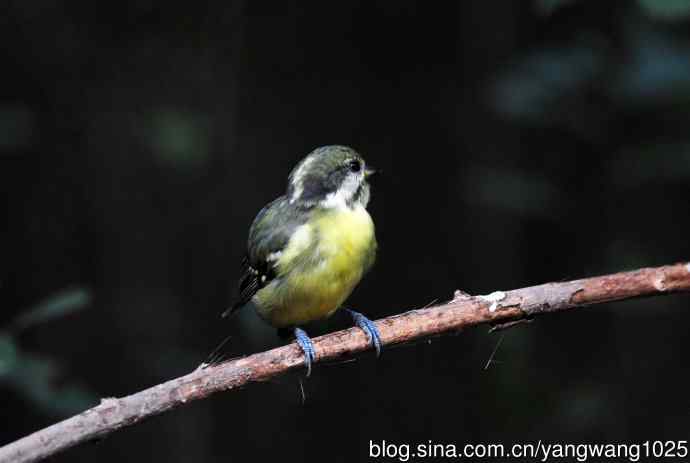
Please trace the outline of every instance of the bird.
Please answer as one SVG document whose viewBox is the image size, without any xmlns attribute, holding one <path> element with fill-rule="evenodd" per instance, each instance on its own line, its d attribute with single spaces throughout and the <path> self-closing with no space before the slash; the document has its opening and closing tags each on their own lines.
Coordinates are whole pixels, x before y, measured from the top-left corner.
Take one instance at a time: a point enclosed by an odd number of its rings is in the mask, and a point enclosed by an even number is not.
<svg viewBox="0 0 690 463">
<path fill-rule="evenodd" d="M 250 304 L 265 322 L 278 329 L 279 334 L 292 333 L 305 356 L 306 376 L 310 376 L 316 353 L 313 343 L 301 326 L 310 322 L 328 318 L 340 309 L 347 313 L 356 325 L 366 333 L 378 356 L 381 350 L 381 337 L 376 325 L 362 314 L 342 305 L 375 262 L 377 247 L 374 222 L 366 209 L 370 199 L 370 179 L 377 171 L 368 165 L 360 154 L 351 147 L 339 145 L 318 147 L 297 163 L 289 175 L 285 193 L 262 208 L 253 221 L 249 229 L 246 254 L 243 260 L 236 302 L 223 313 L 224 317 Z"/>
</svg>

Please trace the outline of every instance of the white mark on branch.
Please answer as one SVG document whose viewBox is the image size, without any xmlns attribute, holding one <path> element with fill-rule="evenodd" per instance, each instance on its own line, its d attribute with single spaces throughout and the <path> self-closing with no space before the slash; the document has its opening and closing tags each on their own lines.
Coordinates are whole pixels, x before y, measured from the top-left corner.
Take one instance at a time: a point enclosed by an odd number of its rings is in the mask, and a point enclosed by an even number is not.
<svg viewBox="0 0 690 463">
<path fill-rule="evenodd" d="M 655 289 L 663 293 L 666 289 L 665 275 L 660 275 L 659 277 L 654 279 L 653 281 L 653 285 Z"/>
<path fill-rule="evenodd" d="M 492 303 L 488 310 L 491 312 L 495 312 L 499 307 L 499 302 L 506 298 L 506 293 L 502 291 L 495 291 L 488 295 L 484 295 L 478 296 L 482 299 L 486 301 Z"/>
<path fill-rule="evenodd" d="M 120 404 L 119 403 L 118 399 L 114 397 L 109 397 L 105 398 L 102 398 L 100 402 L 100 406 L 104 408 L 116 407 Z"/>
<path fill-rule="evenodd" d="M 457 289 L 454 293 L 454 300 L 461 300 L 470 299 L 472 296 L 468 293 L 459 289 Z"/>
<path fill-rule="evenodd" d="M 686 268 L 690 274 L 690 264 L 689 262 L 686 266 Z"/>
</svg>

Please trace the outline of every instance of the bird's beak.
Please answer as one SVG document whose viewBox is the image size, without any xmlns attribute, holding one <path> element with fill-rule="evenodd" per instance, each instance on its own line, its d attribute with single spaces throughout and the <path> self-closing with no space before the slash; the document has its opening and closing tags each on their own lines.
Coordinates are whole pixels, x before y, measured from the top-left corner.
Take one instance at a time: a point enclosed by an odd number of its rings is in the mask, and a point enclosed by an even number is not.
<svg viewBox="0 0 690 463">
<path fill-rule="evenodd" d="M 380 174 L 380 170 L 375 169 L 370 167 L 366 167 L 368 168 L 365 168 L 364 175 L 365 179 L 367 179 L 375 175 L 376 174 Z"/>
</svg>

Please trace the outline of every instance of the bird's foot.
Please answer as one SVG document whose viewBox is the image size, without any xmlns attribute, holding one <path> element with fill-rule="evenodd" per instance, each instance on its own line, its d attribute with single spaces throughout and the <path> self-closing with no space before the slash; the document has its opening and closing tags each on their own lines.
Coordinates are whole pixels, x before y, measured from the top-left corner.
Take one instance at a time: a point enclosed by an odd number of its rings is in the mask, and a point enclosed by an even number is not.
<svg viewBox="0 0 690 463">
<path fill-rule="evenodd" d="M 380 333 L 374 322 L 370 320 L 362 314 L 353 310 L 345 308 L 344 310 L 351 316 L 356 325 L 364 331 L 367 335 L 376 352 L 376 357 L 380 356 L 382 343 L 381 345 Z"/>
<path fill-rule="evenodd" d="M 306 376 L 310 377 L 312 364 L 315 360 L 315 349 L 313 344 L 311 340 L 305 331 L 297 327 L 294 328 L 294 333 L 297 343 L 303 351 L 305 356 L 305 364 L 307 371 Z"/>
</svg>

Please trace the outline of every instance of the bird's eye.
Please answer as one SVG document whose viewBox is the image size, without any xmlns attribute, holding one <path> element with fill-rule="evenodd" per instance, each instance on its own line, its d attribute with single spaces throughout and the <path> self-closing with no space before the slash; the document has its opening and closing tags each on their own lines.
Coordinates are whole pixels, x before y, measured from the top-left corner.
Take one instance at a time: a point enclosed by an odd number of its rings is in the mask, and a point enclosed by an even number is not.
<svg viewBox="0 0 690 463">
<path fill-rule="evenodd" d="M 353 160 L 349 162 L 348 166 L 351 172 L 359 172 L 361 169 L 361 163 L 357 160 Z"/>
</svg>

